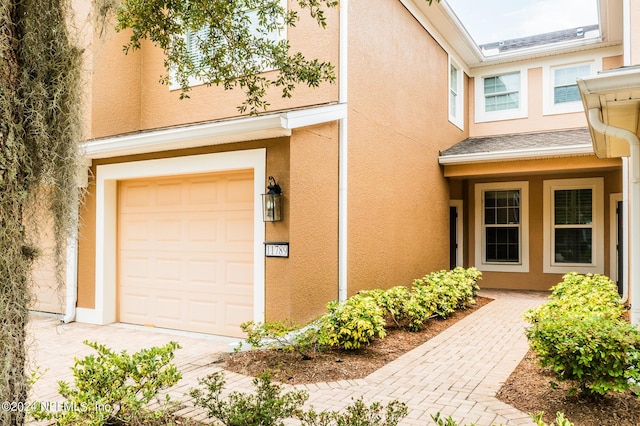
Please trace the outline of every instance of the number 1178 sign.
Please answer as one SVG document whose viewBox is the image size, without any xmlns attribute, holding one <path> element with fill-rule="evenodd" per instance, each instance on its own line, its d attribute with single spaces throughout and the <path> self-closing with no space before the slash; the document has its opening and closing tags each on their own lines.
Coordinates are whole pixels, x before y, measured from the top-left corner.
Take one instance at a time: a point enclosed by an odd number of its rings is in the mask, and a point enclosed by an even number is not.
<svg viewBox="0 0 640 426">
<path fill-rule="evenodd" d="M 278 257 L 289 258 L 289 242 L 265 242 L 265 257 Z"/>
</svg>

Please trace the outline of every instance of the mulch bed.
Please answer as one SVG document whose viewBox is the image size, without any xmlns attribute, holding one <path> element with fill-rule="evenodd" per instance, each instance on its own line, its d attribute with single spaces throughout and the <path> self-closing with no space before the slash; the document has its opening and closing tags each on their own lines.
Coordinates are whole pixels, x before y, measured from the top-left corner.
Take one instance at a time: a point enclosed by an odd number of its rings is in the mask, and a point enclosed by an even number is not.
<svg viewBox="0 0 640 426">
<path fill-rule="evenodd" d="M 396 328 L 387 328 L 387 336 L 383 339 L 376 339 L 367 347 L 359 350 L 349 351 L 335 349 L 313 354 L 312 359 L 304 360 L 298 353 L 275 350 L 255 350 L 231 354 L 224 360 L 224 368 L 237 373 L 254 376 L 270 371 L 272 380 L 290 384 L 299 384 L 347 380 L 364 378 L 378 369 L 425 342 L 460 320 L 493 300 L 485 297 L 476 297 L 476 304 L 466 309 L 459 310 L 446 319 L 432 319 L 420 332 L 411 332 Z"/>
<path fill-rule="evenodd" d="M 555 420 L 555 414 L 560 411 L 572 422 L 578 426 L 640 426 L 640 399 L 630 392 L 622 394 L 618 393 L 612 393 L 599 399 L 593 399 L 575 396 L 567 396 L 572 384 L 565 382 L 557 382 L 551 371 L 538 366 L 536 355 L 530 351 L 505 383 L 497 395 L 498 399 L 513 406 L 526 413 L 533 413 L 544 412 L 544 419 L 548 424 Z M 551 382 L 557 383 L 557 387 L 551 387 Z"/>
</svg>

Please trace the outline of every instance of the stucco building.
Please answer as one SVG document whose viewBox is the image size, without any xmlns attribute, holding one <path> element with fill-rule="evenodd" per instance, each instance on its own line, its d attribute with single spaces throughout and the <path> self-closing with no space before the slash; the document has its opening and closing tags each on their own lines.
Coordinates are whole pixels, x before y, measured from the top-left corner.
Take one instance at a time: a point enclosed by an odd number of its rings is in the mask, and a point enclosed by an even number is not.
<svg viewBox="0 0 640 426">
<path fill-rule="evenodd" d="M 575 79 L 627 64 L 628 45 L 640 45 L 637 34 L 630 33 L 629 16 L 640 19 L 640 10 L 623 8 L 620 1 L 600 0 L 600 25 L 479 48 L 472 41 L 445 1 L 430 6 L 423 0 L 386 0 L 375 3 L 351 0 L 329 11 L 326 30 L 305 19 L 286 33 L 294 49 L 336 65 L 337 83 L 313 89 L 299 86 L 290 100 L 270 93 L 270 111 L 254 117 L 237 112 L 243 93 L 196 85 L 187 100 L 179 100 L 179 91 L 158 83 L 163 70 L 163 53 L 150 45 L 124 56 L 127 33 L 88 34 L 87 116 L 85 149 L 87 197 L 81 211 L 77 245 L 70 243 L 67 287 L 50 291 L 46 278 L 39 278 L 37 310 L 62 313 L 68 319 L 99 324 L 120 322 L 223 335 L 240 335 L 240 322 L 291 318 L 304 323 L 323 312 L 328 301 L 347 297 L 362 289 L 405 285 L 428 272 L 460 265 L 482 269 L 484 287 L 544 290 L 556 283 L 569 270 L 608 274 L 617 280 L 628 263 L 618 251 L 619 203 L 624 200 L 625 160 L 596 158 Z M 267 191 L 268 176 L 273 176 L 283 191 L 282 221 L 263 222 L 261 195 Z M 265 243 L 286 243 L 287 256 L 265 249 Z"/>
</svg>

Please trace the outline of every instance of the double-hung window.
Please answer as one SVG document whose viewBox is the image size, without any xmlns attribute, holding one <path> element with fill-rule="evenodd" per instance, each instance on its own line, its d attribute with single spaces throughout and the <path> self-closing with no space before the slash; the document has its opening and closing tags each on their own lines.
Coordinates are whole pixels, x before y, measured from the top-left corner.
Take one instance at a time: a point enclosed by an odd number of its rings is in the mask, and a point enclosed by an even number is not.
<svg viewBox="0 0 640 426">
<path fill-rule="evenodd" d="M 586 77 L 592 75 L 598 71 L 597 61 L 586 62 L 543 67 L 543 114 L 547 115 L 558 114 L 562 114 L 582 111 L 583 107 L 577 83 L 577 78 Z"/>
<path fill-rule="evenodd" d="M 484 78 L 484 98 L 485 112 L 493 112 L 498 111 L 519 109 L 520 105 L 520 73 L 512 73 L 503 75 Z"/>
<path fill-rule="evenodd" d="M 452 58 L 449 58 L 449 121 L 461 129 L 464 127 L 464 107 L 463 102 L 464 98 L 463 89 L 463 72 L 460 66 L 455 63 Z"/>
<path fill-rule="evenodd" d="M 579 77 L 584 77 L 589 75 L 591 71 L 590 65 L 579 65 L 553 69 L 553 78 L 554 82 L 553 91 L 553 99 L 554 105 L 573 102 L 580 102 L 581 99 L 576 80 Z"/>
<path fill-rule="evenodd" d="M 544 182 L 544 238 L 544 271 L 551 273 L 565 273 L 571 271 L 575 271 L 583 273 L 604 273 L 604 264 L 603 182 L 603 178 L 585 178 L 577 179 L 548 180 Z"/>
<path fill-rule="evenodd" d="M 476 265 L 480 270 L 495 271 L 528 272 L 528 182 L 505 182 L 503 183 L 477 184 L 475 188 L 476 204 Z"/>
<path fill-rule="evenodd" d="M 206 70 L 206 67 L 202 64 L 204 56 L 202 49 L 203 44 L 208 44 L 211 37 L 209 28 L 204 27 L 196 31 L 187 31 L 184 35 L 184 40 L 187 51 L 196 68 L 200 71 Z M 276 43 L 286 38 L 286 27 L 283 22 L 280 29 L 273 29 L 267 32 L 261 28 L 259 31 L 259 18 L 257 10 L 251 10 L 246 12 L 246 16 L 249 27 L 249 34 L 253 37 Z M 257 65 L 262 68 L 262 72 L 272 70 L 258 56 L 253 59 Z M 191 78 L 188 83 L 193 87 L 204 83 L 196 78 Z M 175 83 L 172 75 L 170 89 L 176 89 L 180 86 Z M 221 38 L 221 46 L 226 49 L 226 42 Z M 286 7 L 286 0 L 282 0 L 283 7 Z"/>
<path fill-rule="evenodd" d="M 527 117 L 527 76 L 526 69 L 498 74 L 475 77 L 475 122 L 484 122 Z"/>
</svg>

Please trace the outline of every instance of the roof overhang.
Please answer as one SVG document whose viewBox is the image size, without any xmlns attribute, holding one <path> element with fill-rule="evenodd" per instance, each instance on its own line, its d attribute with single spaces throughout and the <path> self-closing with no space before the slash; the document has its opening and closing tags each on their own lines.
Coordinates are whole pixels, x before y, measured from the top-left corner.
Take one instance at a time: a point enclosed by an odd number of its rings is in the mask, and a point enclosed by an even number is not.
<svg viewBox="0 0 640 426">
<path fill-rule="evenodd" d="M 247 117 L 143 132 L 87 141 L 80 145 L 86 159 L 97 159 L 128 155 L 132 155 L 229 143 L 290 136 L 293 129 L 339 120 L 346 117 L 347 111 L 346 103 L 328 105 L 284 112 Z"/>
<path fill-rule="evenodd" d="M 629 134 L 639 136 L 640 98 L 640 67 L 627 67 L 602 72 L 595 76 L 578 79 L 578 84 L 589 126 L 594 151 L 599 158 L 611 158 L 629 156 L 630 152 Z"/>
<path fill-rule="evenodd" d="M 573 145 L 557 147 L 549 147 L 506 150 L 476 153 L 440 156 L 438 161 L 442 165 L 456 165 L 482 163 L 504 161 L 531 160 L 562 157 L 594 155 L 591 145 L 579 144 Z"/>
</svg>

